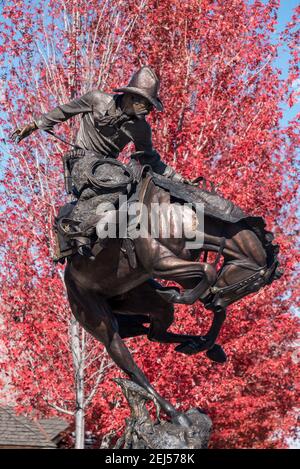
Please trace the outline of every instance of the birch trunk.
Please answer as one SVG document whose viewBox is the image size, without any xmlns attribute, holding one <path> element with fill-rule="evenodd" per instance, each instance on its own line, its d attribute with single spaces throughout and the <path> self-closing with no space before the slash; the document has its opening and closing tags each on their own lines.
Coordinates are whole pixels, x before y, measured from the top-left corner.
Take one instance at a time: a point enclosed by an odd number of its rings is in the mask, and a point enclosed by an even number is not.
<svg viewBox="0 0 300 469">
<path fill-rule="evenodd" d="M 84 393 L 84 368 L 85 362 L 84 358 L 85 350 L 85 332 L 78 323 L 75 318 L 71 318 L 71 344 L 73 357 L 75 378 L 75 398 L 76 402 L 75 419 L 75 449 L 84 449 L 85 431 L 85 419 L 84 402 L 85 398 Z"/>
</svg>

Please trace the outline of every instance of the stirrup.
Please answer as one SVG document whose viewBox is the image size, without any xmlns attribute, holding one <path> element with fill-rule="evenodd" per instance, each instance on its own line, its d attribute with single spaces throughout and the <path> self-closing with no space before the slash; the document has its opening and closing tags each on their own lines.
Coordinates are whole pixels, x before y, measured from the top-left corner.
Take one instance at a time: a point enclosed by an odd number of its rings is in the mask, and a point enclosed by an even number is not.
<svg viewBox="0 0 300 469">
<path fill-rule="evenodd" d="M 77 248 L 77 252 L 81 255 L 90 258 L 91 260 L 95 259 L 95 257 L 92 251 L 91 243 L 90 238 L 82 236 L 78 236 L 80 237 L 76 237 L 75 241 Z"/>
<path fill-rule="evenodd" d="M 77 237 L 82 235 L 84 233 L 80 230 L 78 230 L 78 226 L 79 226 L 81 222 L 68 218 L 63 218 L 58 221 L 57 225 L 57 229 L 62 235 L 67 237 L 70 238 L 77 238 Z M 73 232 L 72 230 L 73 227 Z"/>
</svg>

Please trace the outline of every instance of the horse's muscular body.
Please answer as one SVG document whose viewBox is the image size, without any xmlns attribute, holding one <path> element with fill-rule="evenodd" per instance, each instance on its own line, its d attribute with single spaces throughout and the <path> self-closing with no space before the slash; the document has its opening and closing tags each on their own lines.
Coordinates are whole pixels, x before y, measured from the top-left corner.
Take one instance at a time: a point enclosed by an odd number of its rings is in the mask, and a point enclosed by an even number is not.
<svg viewBox="0 0 300 469">
<path fill-rule="evenodd" d="M 122 339 L 128 337 L 146 334 L 150 340 L 168 343 L 178 343 L 176 350 L 187 354 L 191 354 L 206 350 L 209 358 L 221 362 L 227 358 L 224 352 L 215 343 L 224 320 L 227 306 L 275 279 L 276 263 L 272 248 L 269 254 L 269 262 L 267 266 L 267 249 L 258 237 L 244 221 L 234 224 L 220 222 L 205 216 L 204 225 L 204 242 L 203 249 L 218 251 L 223 237 L 225 237 L 223 253 L 224 263 L 217 274 L 215 267 L 205 262 L 195 261 L 200 251 L 184 249 L 185 239 L 179 238 L 136 238 L 135 245 L 138 260 L 136 268 L 132 268 L 121 248 L 121 240 L 110 239 L 106 248 L 99 253 L 93 261 L 78 255 L 73 256 L 68 263 L 65 274 L 65 280 L 72 311 L 83 327 L 104 344 L 108 352 L 115 362 L 131 379 L 154 395 L 165 412 L 175 419 L 188 426 L 188 420 L 156 392 L 143 373 L 136 365 Z M 199 298 L 205 306 L 213 311 L 214 317 L 210 330 L 205 336 L 175 334 L 167 331 L 174 318 L 173 302 L 190 304 Z M 144 200 L 146 206 L 155 201 L 172 203 L 167 192 L 157 187 L 150 181 Z M 153 278 L 172 280 L 180 284 L 186 291 L 181 294 L 175 288 L 163 289 Z M 211 287 L 218 289 L 232 285 L 233 289 L 227 293 L 213 295 Z M 252 276 L 254 271 L 259 279 L 249 283 L 249 288 L 241 287 L 241 283 Z M 194 298 L 195 291 L 198 296 Z"/>
</svg>

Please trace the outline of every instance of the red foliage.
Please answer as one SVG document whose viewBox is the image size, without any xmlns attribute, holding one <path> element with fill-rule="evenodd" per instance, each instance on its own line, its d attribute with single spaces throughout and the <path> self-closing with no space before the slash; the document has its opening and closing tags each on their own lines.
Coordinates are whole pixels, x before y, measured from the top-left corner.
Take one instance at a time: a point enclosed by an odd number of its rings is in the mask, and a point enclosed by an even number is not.
<svg viewBox="0 0 300 469">
<path fill-rule="evenodd" d="M 5 110 L 5 118 L 1 117 L 4 134 L 29 121 L 34 115 L 95 87 L 107 90 L 126 83 L 134 69 L 144 63 L 153 66 L 161 78 L 161 97 L 165 107 L 165 113 L 155 113 L 151 119 L 155 144 L 162 157 L 188 177 L 203 175 L 217 183 L 220 192 L 247 211 L 264 217 L 281 248 L 280 259 L 285 272 L 281 280 L 231 307 L 220 340 L 229 356 L 228 362 L 222 366 L 209 362 L 204 355 L 189 357 L 174 354 L 172 346 L 154 344 L 140 338 L 127 341 L 136 350 L 135 358 L 157 388 L 165 397 L 185 408 L 199 406 L 207 410 L 214 421 L 212 448 L 265 448 L 286 446 L 286 437 L 295 435 L 296 379 L 299 375 L 294 349 L 297 330 L 295 313 L 299 291 L 295 270 L 300 257 L 296 249 L 296 197 L 298 186 L 295 162 L 296 147 L 299 142 L 295 119 L 284 128 L 280 126 L 281 102 L 295 103 L 292 85 L 297 77 L 295 15 L 281 38 L 291 49 L 292 57 L 288 79 L 284 81 L 273 65 L 279 45 L 272 40 L 279 1 L 214 0 L 158 1 L 119 0 L 103 8 L 96 0 L 84 1 L 66 0 L 64 9 L 58 0 L 50 0 L 48 10 L 43 14 L 45 2 L 31 4 L 28 0 L 7 0 L 3 13 L 2 36 L 0 40 L 3 90 L 0 98 Z M 61 268 L 52 266 L 51 257 L 53 242 L 51 228 L 57 205 L 63 203 L 60 155 L 67 148 L 38 133 L 31 137 L 20 146 L 4 145 L 4 191 L 0 193 L 5 219 L 0 231 L 2 268 L 1 273 L 2 312 L 1 340 L 7 349 L 1 367 L 10 378 L 13 395 L 23 409 L 34 409 L 47 414 L 55 411 L 49 405 L 74 407 L 74 380 L 68 338 L 70 316 L 61 279 Z M 87 411 L 87 428 L 100 434 L 122 427 L 127 410 L 120 392 L 110 379 L 117 371 L 113 368 L 102 382 Z M 200 305 L 189 308 L 178 307 L 174 330 L 199 333 L 208 327 L 210 316 Z M 74 125 L 64 124 L 59 130 L 69 139 L 73 139 L 77 120 Z M 89 380 L 99 365 L 96 359 L 87 370 L 86 385 L 89 392 Z M 102 347 L 91 342 L 88 349 L 101 354 Z"/>
</svg>

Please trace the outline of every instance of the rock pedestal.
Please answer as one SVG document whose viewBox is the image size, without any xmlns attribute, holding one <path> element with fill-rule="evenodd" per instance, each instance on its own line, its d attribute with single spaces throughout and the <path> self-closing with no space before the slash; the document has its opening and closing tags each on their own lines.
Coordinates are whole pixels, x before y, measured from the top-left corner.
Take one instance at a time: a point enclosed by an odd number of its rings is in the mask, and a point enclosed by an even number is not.
<svg viewBox="0 0 300 469">
<path fill-rule="evenodd" d="M 130 417 L 126 420 L 126 428 L 121 438 L 117 442 L 114 449 L 200 449 L 207 448 L 208 443 L 212 426 L 212 422 L 206 414 L 195 408 L 188 410 L 185 414 L 191 422 L 191 426 L 187 428 L 182 426 L 160 418 L 160 409 L 158 404 L 152 395 L 136 384 L 129 380 L 117 378 L 115 380 L 120 386 L 127 400 L 130 407 L 131 413 Z M 152 419 L 146 406 L 148 401 L 153 401 L 156 409 L 156 421 Z"/>
</svg>

